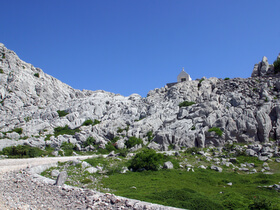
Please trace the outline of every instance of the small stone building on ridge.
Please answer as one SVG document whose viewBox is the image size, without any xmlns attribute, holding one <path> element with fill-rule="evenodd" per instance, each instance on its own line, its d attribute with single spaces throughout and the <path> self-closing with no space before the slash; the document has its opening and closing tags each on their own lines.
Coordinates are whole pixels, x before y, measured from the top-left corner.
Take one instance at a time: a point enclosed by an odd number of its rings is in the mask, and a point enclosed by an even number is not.
<svg viewBox="0 0 280 210">
<path fill-rule="evenodd" d="M 177 77 L 177 82 L 171 83 L 167 83 L 167 86 L 170 87 L 176 84 L 181 82 L 190 81 L 192 80 L 189 74 L 184 71 L 184 68 L 183 68 L 179 75 Z"/>
<path fill-rule="evenodd" d="M 177 82 L 191 81 L 192 80 L 189 74 L 184 71 L 184 68 L 183 68 L 179 75 L 177 77 Z"/>
</svg>

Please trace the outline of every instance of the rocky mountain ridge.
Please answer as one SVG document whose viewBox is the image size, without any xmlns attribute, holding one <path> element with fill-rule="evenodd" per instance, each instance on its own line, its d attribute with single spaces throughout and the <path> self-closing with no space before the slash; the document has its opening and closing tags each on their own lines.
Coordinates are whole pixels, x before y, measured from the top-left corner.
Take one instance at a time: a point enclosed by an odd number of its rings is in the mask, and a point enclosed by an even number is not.
<svg viewBox="0 0 280 210">
<path fill-rule="evenodd" d="M 148 94 L 144 99 L 137 93 L 127 97 L 103 91 L 76 90 L 49 75 L 45 74 L 42 70 L 24 62 L 12 51 L 7 49 L 4 45 L 0 43 L 0 108 L 1 112 L 0 121 L 0 151 L 5 147 L 20 144 L 25 144 L 42 148 L 48 145 L 52 147 L 59 148 L 63 142 L 68 142 L 77 146 L 81 150 L 93 150 L 97 148 L 90 145 L 83 149 L 84 143 L 89 137 L 93 137 L 97 146 L 105 149 L 106 144 L 114 139 L 116 140 L 114 146 L 120 149 L 126 147 L 125 143 L 129 137 L 135 137 L 143 139 L 144 145 L 157 150 L 167 150 L 171 148 L 177 150 L 187 147 L 194 147 L 219 146 L 226 143 L 239 142 L 247 143 L 258 142 L 266 142 L 273 140 L 280 141 L 280 87 L 279 74 L 273 74 L 273 65 L 269 65 L 266 57 L 259 63 L 255 65 L 251 78 L 240 78 L 228 79 L 208 78 L 178 83 L 170 88 L 166 86 L 152 90 Z M 72 129 L 77 128 L 81 130 L 73 135 L 53 135 L 55 128 L 67 125 Z M 97 120 L 101 123 L 94 125 L 84 125 L 85 120 Z M 66 116 L 60 116 L 58 111 L 63 111 Z M 132 150 L 139 148 L 142 145 L 136 145 Z M 20 128 L 22 132 L 16 132 L 15 128 Z M 179 106 L 184 101 L 189 103 Z"/>
</svg>

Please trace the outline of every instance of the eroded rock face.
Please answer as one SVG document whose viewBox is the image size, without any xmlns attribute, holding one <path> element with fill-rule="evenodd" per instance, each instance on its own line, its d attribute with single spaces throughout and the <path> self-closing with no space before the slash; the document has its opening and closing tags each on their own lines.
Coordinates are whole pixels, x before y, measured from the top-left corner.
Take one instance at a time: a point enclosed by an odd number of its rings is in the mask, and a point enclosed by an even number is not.
<svg viewBox="0 0 280 210">
<path fill-rule="evenodd" d="M 4 70 L 0 75 L 0 108 L 1 112 L 0 119 L 0 150 L 7 146 L 21 144 L 26 144 L 43 148 L 47 145 L 59 148 L 64 141 L 76 145 L 76 149 L 89 151 L 96 149 L 90 146 L 85 147 L 88 137 L 93 137 L 99 147 L 104 148 L 108 141 L 118 138 L 114 146 L 125 149 L 128 138 L 132 136 L 143 139 L 144 143 L 157 150 L 167 150 L 170 145 L 176 149 L 195 146 L 202 147 L 224 145 L 227 141 L 236 142 L 252 142 L 257 141 L 266 142 L 271 138 L 280 141 L 280 94 L 279 75 L 270 74 L 274 66 L 269 65 L 266 57 L 253 69 L 252 78 L 238 78 L 226 80 L 214 78 L 177 83 L 171 87 L 167 86 L 150 91 L 145 99 L 136 93 L 128 97 L 103 91 L 76 90 L 43 72 L 42 70 L 20 60 L 16 54 L 1 44 L 0 49 L 0 60 L 0 69 Z M 81 131 L 73 135 L 52 136 L 46 141 L 47 134 L 52 135 L 56 127 L 67 125 L 72 129 L 79 127 Z M 101 124 L 81 126 L 87 119 L 100 120 Z M 185 107 L 179 107 L 179 104 L 184 101 L 195 102 L 195 104 Z M 214 127 L 221 129 L 222 134 L 207 131 Z M 23 128 L 22 135 L 12 131 L 16 128 Z M 67 116 L 59 116 L 58 110 L 66 112 Z"/>
</svg>

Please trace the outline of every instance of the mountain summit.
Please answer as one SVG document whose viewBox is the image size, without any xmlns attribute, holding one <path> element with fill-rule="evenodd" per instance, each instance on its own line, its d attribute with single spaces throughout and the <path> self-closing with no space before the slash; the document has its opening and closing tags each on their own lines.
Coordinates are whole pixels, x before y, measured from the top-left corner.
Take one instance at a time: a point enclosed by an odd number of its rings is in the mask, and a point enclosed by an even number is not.
<svg viewBox="0 0 280 210">
<path fill-rule="evenodd" d="M 103 148 L 112 143 L 115 148 L 131 147 L 132 151 L 145 146 L 158 150 L 167 150 L 171 148 L 178 150 L 187 147 L 196 147 L 218 146 L 234 142 L 250 143 L 255 142 L 267 142 L 271 140 L 280 140 L 280 88 L 279 73 L 275 74 L 274 66 L 268 64 L 265 56 L 260 63 L 255 65 L 251 78 L 236 78 L 232 79 L 204 78 L 195 80 L 180 82 L 170 87 L 167 86 L 151 90 L 144 99 L 138 93 L 127 97 L 103 91 L 76 90 L 45 73 L 40 69 L 19 59 L 17 55 L 0 43 L 0 108 L 1 112 L 0 119 L 0 150 L 8 146 L 23 144 L 43 148 L 47 146 L 58 148 L 65 142 L 74 144 L 77 150 L 94 150 L 98 148 Z M 128 141 L 132 138 L 142 139 L 143 144 L 130 145 Z M 63 128 L 73 131 L 72 133 L 58 133 Z M 92 139 L 93 145 L 85 143 Z"/>
</svg>

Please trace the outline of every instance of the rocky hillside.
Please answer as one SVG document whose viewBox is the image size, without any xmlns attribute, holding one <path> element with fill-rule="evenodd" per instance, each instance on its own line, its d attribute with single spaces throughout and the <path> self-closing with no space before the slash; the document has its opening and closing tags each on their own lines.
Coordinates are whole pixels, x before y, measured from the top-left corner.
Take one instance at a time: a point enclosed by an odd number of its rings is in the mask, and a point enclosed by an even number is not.
<svg viewBox="0 0 280 210">
<path fill-rule="evenodd" d="M 202 79 L 179 83 L 169 88 L 166 86 L 159 89 L 151 90 L 145 98 L 135 94 L 127 97 L 103 91 L 76 90 L 45 73 L 40 69 L 19 59 L 17 55 L 0 43 L 0 108 L 1 112 L 0 119 L 0 150 L 10 145 L 24 144 L 44 148 L 47 144 L 58 149 L 63 142 L 73 143 L 80 150 L 93 150 L 97 148 L 91 145 L 84 147 L 87 137 L 93 137 L 95 145 L 102 148 L 110 141 L 116 141 L 114 147 L 121 148 L 126 146 L 126 141 L 132 136 L 143 139 L 144 145 L 158 150 L 179 149 L 196 146 L 201 147 L 222 145 L 228 142 L 266 142 L 272 140 L 280 140 L 280 88 L 279 73 L 274 74 L 273 65 L 269 65 L 265 56 L 260 63 L 255 65 L 251 78 L 220 79 L 216 78 Z M 65 134 L 59 135 L 57 128 L 66 126 L 70 129 L 77 129 L 71 134 Z M 136 145 L 132 150 L 142 146 Z"/>
</svg>

